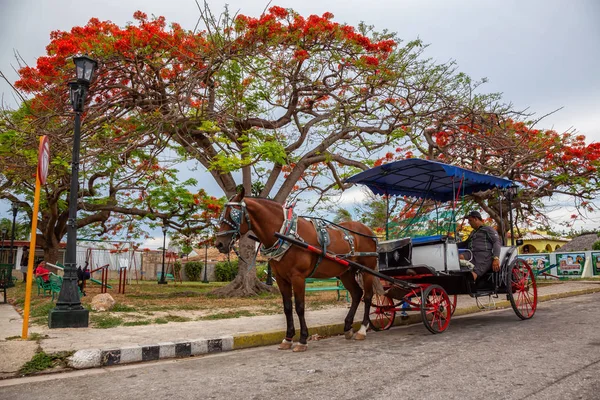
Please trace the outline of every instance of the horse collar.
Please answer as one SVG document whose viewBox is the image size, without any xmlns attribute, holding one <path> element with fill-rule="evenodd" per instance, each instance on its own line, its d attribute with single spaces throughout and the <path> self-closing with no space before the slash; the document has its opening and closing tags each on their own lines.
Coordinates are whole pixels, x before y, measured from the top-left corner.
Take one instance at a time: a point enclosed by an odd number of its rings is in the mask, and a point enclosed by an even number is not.
<svg viewBox="0 0 600 400">
<path fill-rule="evenodd" d="M 280 233 L 286 236 L 292 235 L 298 238 L 297 229 L 297 223 L 298 217 L 293 210 L 295 203 L 283 207 L 284 219 L 282 226 L 280 229 Z M 260 253 L 269 260 L 280 261 L 292 244 L 291 242 L 278 239 L 273 246 L 267 248 L 263 245 L 260 246 Z"/>
</svg>

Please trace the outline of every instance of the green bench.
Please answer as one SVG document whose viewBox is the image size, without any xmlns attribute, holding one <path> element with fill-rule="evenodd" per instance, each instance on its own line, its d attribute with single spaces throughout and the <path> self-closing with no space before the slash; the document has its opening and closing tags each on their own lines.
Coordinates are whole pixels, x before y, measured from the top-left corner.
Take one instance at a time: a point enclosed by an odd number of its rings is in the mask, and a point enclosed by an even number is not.
<svg viewBox="0 0 600 400">
<path fill-rule="evenodd" d="M 165 280 L 170 281 L 175 281 L 174 275 L 172 274 L 166 273 L 165 276 Z M 162 272 L 157 272 L 157 280 L 160 281 L 162 276 Z"/>
<path fill-rule="evenodd" d="M 41 294 L 45 296 L 47 291 L 48 294 L 52 294 L 52 289 L 50 281 L 45 282 L 42 277 L 35 277 L 38 291 L 38 296 Z"/>
<path fill-rule="evenodd" d="M 56 300 L 55 299 L 55 295 L 57 298 L 61 290 L 63 281 L 63 277 L 50 272 L 48 281 L 44 281 L 42 277 L 36 277 L 36 279 L 38 290 L 38 295 L 40 295 L 40 291 L 45 297 L 46 293 L 53 295 L 52 296 L 52 301 Z M 82 291 L 78 288 L 79 295 L 82 296 Z"/>
<path fill-rule="evenodd" d="M 336 278 L 322 278 L 324 279 L 316 278 L 306 278 L 305 282 L 308 284 L 313 283 L 325 282 L 330 285 L 324 286 L 311 286 L 307 285 L 305 289 L 306 292 L 331 291 L 337 291 L 337 301 L 344 295 L 340 291 L 346 291 L 346 301 L 350 301 L 348 292 L 345 288 L 340 280 Z"/>
<path fill-rule="evenodd" d="M 0 264 L 0 290 L 3 290 L 4 294 L 4 303 L 7 303 L 7 294 L 6 290 L 9 288 L 14 287 L 16 279 L 12 275 L 12 271 L 13 267 L 12 264 Z"/>
</svg>

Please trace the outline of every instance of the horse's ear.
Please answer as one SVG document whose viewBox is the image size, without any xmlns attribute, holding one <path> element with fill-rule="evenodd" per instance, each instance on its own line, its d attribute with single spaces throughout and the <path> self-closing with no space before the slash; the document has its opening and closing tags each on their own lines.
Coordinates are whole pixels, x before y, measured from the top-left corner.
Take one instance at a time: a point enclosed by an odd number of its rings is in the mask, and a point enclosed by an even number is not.
<svg viewBox="0 0 600 400">
<path fill-rule="evenodd" d="M 243 185 L 240 185 L 239 189 L 238 190 L 238 196 L 239 200 L 243 199 L 245 195 L 245 189 Z"/>
</svg>

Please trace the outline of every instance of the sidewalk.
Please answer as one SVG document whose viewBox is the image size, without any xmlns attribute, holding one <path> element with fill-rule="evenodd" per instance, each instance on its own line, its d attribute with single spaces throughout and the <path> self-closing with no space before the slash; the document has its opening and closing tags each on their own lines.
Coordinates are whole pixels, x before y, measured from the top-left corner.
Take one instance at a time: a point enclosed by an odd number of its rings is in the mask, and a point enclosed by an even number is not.
<svg viewBox="0 0 600 400">
<path fill-rule="evenodd" d="M 171 322 L 167 324 L 110 328 L 106 329 L 78 328 L 52 329 L 35 326 L 30 328 L 30 332 L 38 333 L 43 337 L 39 341 L 40 349 L 47 353 L 66 351 L 74 352 L 69 363 L 71 367 L 78 369 L 178 357 L 188 357 L 193 355 L 267 345 L 275 345 L 281 342 L 285 333 L 285 318 L 282 314 L 217 320 L 207 320 L 188 322 Z M 0 376 L 8 377 L 14 376 L 21 366 L 35 354 L 38 345 L 35 341 L 9 340 L 5 339 L 21 335 L 22 318 L 9 304 L 0 304 Z M 343 321 L 348 308 L 333 308 L 306 312 L 310 335 L 329 336 L 343 333 Z M 600 292 L 600 282 L 577 282 L 556 283 L 538 288 L 538 300 L 543 301 L 570 296 L 596 292 Z M 459 296 L 455 316 L 479 311 L 474 300 L 468 296 Z M 396 318 L 396 325 L 419 322 L 419 316 L 415 315 L 404 321 Z M 503 295 L 495 301 L 498 307 L 511 307 Z M 362 320 L 362 304 L 356 314 L 355 322 Z M 300 330 L 296 319 L 296 331 Z"/>
</svg>

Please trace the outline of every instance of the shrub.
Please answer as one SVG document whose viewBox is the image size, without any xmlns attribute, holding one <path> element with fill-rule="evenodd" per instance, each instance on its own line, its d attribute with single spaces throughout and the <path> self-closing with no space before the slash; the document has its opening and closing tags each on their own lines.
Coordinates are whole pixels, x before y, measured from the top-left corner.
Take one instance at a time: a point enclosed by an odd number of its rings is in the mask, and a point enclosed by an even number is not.
<svg viewBox="0 0 600 400">
<path fill-rule="evenodd" d="M 267 276 L 268 265 L 266 264 L 258 264 L 256 267 L 256 272 L 258 279 L 262 282 L 266 282 Z"/>
<path fill-rule="evenodd" d="M 593 243 L 592 249 L 595 250 L 600 250 L 600 241 L 597 241 Z"/>
<path fill-rule="evenodd" d="M 215 276 L 217 281 L 224 282 L 232 281 L 237 274 L 238 268 L 238 259 L 230 262 L 225 261 L 223 262 L 219 262 L 215 264 Z"/>
<path fill-rule="evenodd" d="M 187 278 L 191 281 L 199 281 L 200 279 L 201 274 L 203 266 L 203 263 L 202 263 L 198 261 L 191 261 L 186 263 L 184 267 Z"/>
</svg>

